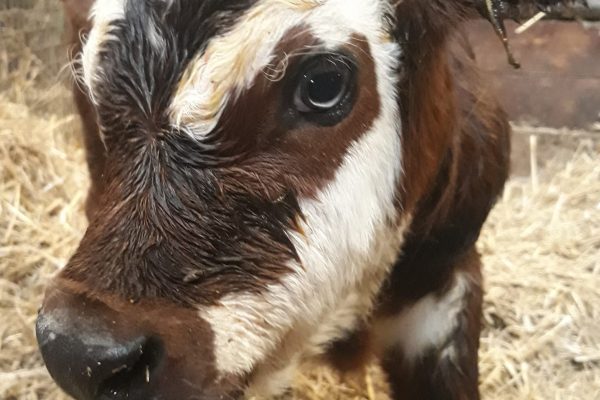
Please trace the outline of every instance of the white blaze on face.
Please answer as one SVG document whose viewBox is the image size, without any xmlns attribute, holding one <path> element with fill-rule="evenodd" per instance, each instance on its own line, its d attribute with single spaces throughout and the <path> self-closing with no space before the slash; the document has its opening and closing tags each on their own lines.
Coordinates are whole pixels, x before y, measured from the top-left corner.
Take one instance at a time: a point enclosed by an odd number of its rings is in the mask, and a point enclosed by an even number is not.
<svg viewBox="0 0 600 400">
<path fill-rule="evenodd" d="M 276 44 L 284 33 L 301 24 L 328 47 L 335 48 L 350 44 L 352 35 L 357 34 L 367 39 L 374 64 L 381 107 L 378 116 L 362 137 L 351 145 L 333 179 L 313 199 L 300 199 L 300 206 L 305 218 L 305 235 L 289 232 L 302 264 L 291 263 L 292 273 L 284 277 L 280 284 L 270 286 L 261 294 L 238 293 L 225 296 L 218 306 L 201 309 L 200 314 L 211 326 L 214 333 L 216 366 L 222 374 L 242 374 L 253 371 L 253 383 L 248 394 L 271 395 L 276 386 L 271 378 L 276 372 L 279 380 L 305 357 L 321 352 L 326 344 L 353 327 L 372 310 L 374 298 L 397 256 L 411 218 L 399 216 L 395 203 L 401 169 L 400 120 L 396 95 L 396 68 L 399 57 L 399 48 L 389 37 L 384 16 L 389 7 L 388 3 L 369 0 L 327 0 L 316 2 L 266 0 L 260 2 L 227 34 L 213 43 L 230 43 L 229 35 L 233 35 L 230 49 L 229 59 L 241 63 L 230 67 L 232 77 L 222 89 L 208 78 L 216 68 L 211 66 L 218 48 L 217 44 L 210 44 L 199 65 L 201 69 L 193 79 L 188 79 L 180 97 L 172 103 L 173 113 L 181 123 L 190 124 L 198 129 L 194 134 L 200 134 L 218 120 L 223 90 L 226 96 L 235 96 L 236 91 L 249 85 L 257 74 L 270 62 Z M 195 94 L 206 97 L 208 106 L 197 115 L 193 107 L 201 107 L 190 100 L 194 94 L 190 90 L 198 85 L 207 88 L 211 94 Z"/>
<path fill-rule="evenodd" d="M 91 10 L 89 18 L 92 20 L 92 27 L 86 40 L 82 51 L 81 60 L 83 76 L 83 80 L 93 102 L 95 102 L 93 90 L 95 82 L 100 79 L 101 73 L 98 67 L 98 55 L 103 45 L 108 41 L 116 39 L 110 33 L 110 24 L 124 18 L 125 2 L 128 0 L 96 0 Z"/>
</svg>

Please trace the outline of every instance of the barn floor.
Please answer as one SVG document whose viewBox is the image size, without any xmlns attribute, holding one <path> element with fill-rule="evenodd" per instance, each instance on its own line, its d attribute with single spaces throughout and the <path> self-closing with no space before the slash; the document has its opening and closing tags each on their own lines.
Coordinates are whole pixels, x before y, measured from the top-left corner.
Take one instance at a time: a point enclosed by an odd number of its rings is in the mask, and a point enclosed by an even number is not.
<svg viewBox="0 0 600 400">
<path fill-rule="evenodd" d="M 508 184 L 504 197 L 488 221 L 479 244 L 486 263 L 485 329 L 481 341 L 481 388 L 484 399 L 600 400 L 600 142 L 598 133 L 545 131 L 530 137 L 531 131 L 520 129 L 515 141 L 515 175 Z M 40 304 L 45 283 L 66 261 L 78 242 L 86 225 L 82 208 L 87 186 L 87 177 L 78 135 L 77 117 L 69 113 L 68 93 L 61 85 L 41 92 L 24 82 L 0 94 L 0 399 L 64 399 L 50 380 L 37 352 L 33 328 L 37 308 Z M 294 393 L 296 399 L 386 399 L 385 388 L 379 370 L 373 366 L 359 374 L 341 378 L 326 369 L 313 368 L 298 376 Z"/>
</svg>

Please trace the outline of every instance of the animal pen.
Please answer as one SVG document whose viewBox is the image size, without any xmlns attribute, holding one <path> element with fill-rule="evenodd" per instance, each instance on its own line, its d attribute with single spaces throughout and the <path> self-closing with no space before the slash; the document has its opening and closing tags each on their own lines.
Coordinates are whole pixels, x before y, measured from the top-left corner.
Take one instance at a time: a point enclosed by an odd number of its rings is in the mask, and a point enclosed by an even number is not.
<svg viewBox="0 0 600 400">
<path fill-rule="evenodd" d="M 512 177 L 486 224 L 478 246 L 484 257 L 485 297 L 480 356 L 480 383 L 483 399 L 600 399 L 600 27 L 590 21 L 541 21 L 520 34 L 515 34 L 516 24 L 510 25 L 511 46 L 523 69 L 515 71 L 506 63 L 503 49 L 486 22 L 473 22 L 469 29 L 479 61 L 502 98 L 514 122 Z M 71 102 L 70 88 L 71 70 L 67 65 L 63 34 L 64 26 L 59 0 L 0 0 L 0 399 L 66 399 L 49 377 L 39 354 L 34 331 L 35 316 L 42 299 L 44 285 L 69 259 L 86 227 L 83 205 L 89 185 L 79 131 L 79 121 Z M 379 369 L 373 365 L 351 376 L 339 376 L 323 367 L 307 367 L 296 377 L 293 399 L 386 399 L 386 388 Z"/>
</svg>

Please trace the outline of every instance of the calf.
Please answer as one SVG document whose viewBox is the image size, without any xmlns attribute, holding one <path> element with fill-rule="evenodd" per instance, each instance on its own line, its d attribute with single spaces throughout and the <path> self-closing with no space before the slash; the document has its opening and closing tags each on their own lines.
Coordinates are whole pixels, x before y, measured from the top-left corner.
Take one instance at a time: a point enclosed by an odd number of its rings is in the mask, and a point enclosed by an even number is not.
<svg viewBox="0 0 600 400">
<path fill-rule="evenodd" d="M 72 24 L 79 84 L 75 92 L 82 119 L 92 184 L 87 204 L 89 226 L 74 256 L 49 286 L 37 322 L 37 335 L 46 366 L 59 385 L 76 399 L 217 399 L 284 394 L 296 367 L 308 359 L 320 358 L 343 370 L 358 367 L 372 355 L 380 359 L 396 399 L 478 399 L 477 357 L 482 297 L 480 259 L 474 246 L 482 225 L 508 177 L 509 127 L 506 116 L 478 77 L 470 49 L 458 26 L 476 10 L 491 11 L 500 33 L 497 10 L 511 11 L 512 2 L 473 0 L 231 0 L 63 0 Z"/>
</svg>

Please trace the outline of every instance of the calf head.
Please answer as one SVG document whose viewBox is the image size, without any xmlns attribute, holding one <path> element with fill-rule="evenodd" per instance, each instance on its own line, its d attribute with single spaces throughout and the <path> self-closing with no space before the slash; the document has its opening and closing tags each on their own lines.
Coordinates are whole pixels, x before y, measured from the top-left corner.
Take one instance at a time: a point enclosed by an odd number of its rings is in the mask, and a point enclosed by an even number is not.
<svg viewBox="0 0 600 400">
<path fill-rule="evenodd" d="M 207 399 L 278 393 L 287 385 L 289 375 L 302 360 L 318 353 L 369 317 L 376 296 L 399 253 L 412 211 L 435 174 L 451 139 L 453 100 L 433 98 L 452 91 L 446 64 L 431 43 L 421 49 L 416 43 L 420 39 L 405 13 L 418 1 L 393 2 L 364 0 L 146 0 L 102 0 L 91 9 L 92 26 L 81 56 L 81 79 L 97 113 L 106 159 L 99 196 L 86 233 L 74 256 L 50 285 L 36 326 L 43 357 L 54 379 L 77 399 Z M 401 115 L 419 107 L 420 101 L 431 119 L 417 118 L 411 132 L 402 135 Z M 407 51 L 422 52 L 423 56 L 412 60 L 412 81 L 404 78 Z M 399 35 L 395 20 L 403 20 L 413 36 Z M 427 91 L 421 97 L 407 98 L 406 89 Z M 441 20 L 429 27 L 442 38 Z"/>
</svg>

